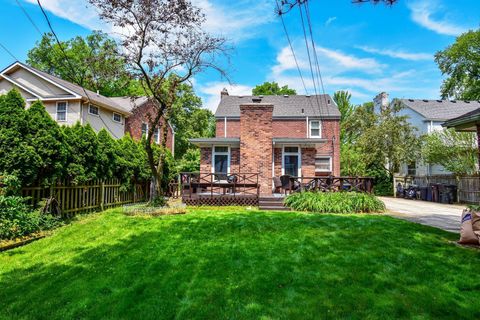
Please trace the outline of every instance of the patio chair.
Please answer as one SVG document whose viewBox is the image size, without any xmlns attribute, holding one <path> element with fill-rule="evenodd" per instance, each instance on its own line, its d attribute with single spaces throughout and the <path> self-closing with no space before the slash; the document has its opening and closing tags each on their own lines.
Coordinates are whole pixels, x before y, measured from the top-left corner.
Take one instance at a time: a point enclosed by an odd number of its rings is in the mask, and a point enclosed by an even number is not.
<svg viewBox="0 0 480 320">
<path fill-rule="evenodd" d="M 275 177 L 273 178 L 274 188 L 274 193 L 280 193 L 282 188 L 282 183 L 280 177 Z"/>
<path fill-rule="evenodd" d="M 285 194 L 287 194 L 287 192 L 291 193 L 291 192 L 299 189 L 300 187 L 300 183 L 297 181 L 292 181 L 291 176 L 289 175 L 284 175 L 280 177 L 282 188 L 283 189 Z"/>
</svg>

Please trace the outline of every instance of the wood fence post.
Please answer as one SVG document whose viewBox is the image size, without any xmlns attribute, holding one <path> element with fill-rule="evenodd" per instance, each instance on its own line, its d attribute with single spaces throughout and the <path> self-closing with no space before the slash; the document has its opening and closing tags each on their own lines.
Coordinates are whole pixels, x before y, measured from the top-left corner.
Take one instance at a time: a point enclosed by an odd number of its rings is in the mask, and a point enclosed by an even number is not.
<svg viewBox="0 0 480 320">
<path fill-rule="evenodd" d="M 103 179 L 100 183 L 100 201 L 99 203 L 101 212 L 102 211 L 104 211 L 104 198 L 105 190 L 104 181 Z"/>
</svg>

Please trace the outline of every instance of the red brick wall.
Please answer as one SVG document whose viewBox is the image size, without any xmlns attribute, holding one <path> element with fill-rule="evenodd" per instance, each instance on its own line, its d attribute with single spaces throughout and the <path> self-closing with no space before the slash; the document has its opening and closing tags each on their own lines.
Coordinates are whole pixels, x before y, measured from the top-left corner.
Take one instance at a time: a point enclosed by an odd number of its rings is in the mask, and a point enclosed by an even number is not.
<svg viewBox="0 0 480 320">
<path fill-rule="evenodd" d="M 240 105 L 240 111 L 241 115 L 240 120 L 241 135 L 240 136 L 240 159 L 242 172 L 259 172 L 260 193 L 265 194 L 271 194 L 272 188 L 272 178 L 271 174 L 272 156 L 272 138 L 273 134 L 272 125 L 273 105 L 261 104 L 253 103 L 255 104 L 246 104 Z"/>
<path fill-rule="evenodd" d="M 273 137 L 282 138 L 307 138 L 307 125 L 306 120 L 282 120 L 275 119 L 273 122 Z"/>
<path fill-rule="evenodd" d="M 212 172 L 212 148 L 202 148 L 204 147 L 200 148 L 200 172 L 203 173 L 208 173 Z"/>
<path fill-rule="evenodd" d="M 150 115 L 153 117 L 155 114 L 154 105 L 150 102 L 148 102 L 134 109 L 132 115 L 125 119 L 125 132 L 130 134 L 131 137 L 136 140 L 140 140 L 142 137 L 142 123 L 149 123 L 148 116 Z M 173 144 L 172 146 L 173 138 L 172 131 L 170 126 L 165 126 L 168 128 L 167 143 L 167 148 L 172 150 Z M 163 123 L 163 118 L 158 122 L 161 126 Z"/>
<path fill-rule="evenodd" d="M 230 159 L 230 167 L 231 173 L 239 173 L 240 171 L 240 148 L 231 148 Z"/>
<path fill-rule="evenodd" d="M 234 137 L 240 137 L 240 120 L 238 119 L 227 119 L 227 137 L 231 138 Z M 224 119 L 217 119 L 216 122 L 216 137 L 225 137 L 225 133 L 224 129 L 225 125 Z"/>
</svg>

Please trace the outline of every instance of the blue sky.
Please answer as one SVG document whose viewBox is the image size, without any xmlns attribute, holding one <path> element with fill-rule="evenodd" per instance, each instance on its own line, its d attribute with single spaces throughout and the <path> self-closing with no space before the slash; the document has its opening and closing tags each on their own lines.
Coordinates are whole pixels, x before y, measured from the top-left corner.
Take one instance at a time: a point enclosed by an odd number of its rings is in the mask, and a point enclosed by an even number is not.
<svg viewBox="0 0 480 320">
<path fill-rule="evenodd" d="M 315 41 L 326 92 L 331 94 L 338 90 L 350 90 L 355 103 L 370 101 L 378 92 L 387 91 L 391 97 L 420 98 L 438 98 L 442 77 L 433 59 L 434 53 L 453 43 L 456 36 L 467 30 L 480 28 L 480 0 L 401 0 L 393 7 L 351 4 L 351 0 L 309 0 Z M 265 81 L 274 81 L 295 88 L 300 95 L 305 93 L 280 21 L 274 14 L 275 0 L 239 0 L 235 1 L 193 0 L 195 4 L 203 9 L 207 17 L 205 28 L 210 32 L 228 37 L 234 47 L 228 68 L 231 84 L 214 72 L 210 71 L 197 75 L 193 82 L 196 93 L 202 97 L 205 107 L 215 110 L 221 89 L 226 86 L 231 94 L 249 95 L 252 87 Z M 85 1 L 69 0 L 42 0 L 43 6 L 47 8 L 54 27 L 60 38 L 67 39 L 77 35 L 87 35 L 94 29 L 110 30 L 98 18 L 95 10 L 86 6 Z M 0 0 L 1 5 L 0 18 L 0 42 L 18 59 L 24 62 L 28 51 L 41 37 L 14 0 Z M 309 93 L 314 93 L 309 74 L 308 62 L 298 8 L 284 17 Z M 43 33 L 49 29 L 34 0 L 19 0 Z M 0 66 L 5 67 L 15 59 L 0 48 Z"/>
</svg>

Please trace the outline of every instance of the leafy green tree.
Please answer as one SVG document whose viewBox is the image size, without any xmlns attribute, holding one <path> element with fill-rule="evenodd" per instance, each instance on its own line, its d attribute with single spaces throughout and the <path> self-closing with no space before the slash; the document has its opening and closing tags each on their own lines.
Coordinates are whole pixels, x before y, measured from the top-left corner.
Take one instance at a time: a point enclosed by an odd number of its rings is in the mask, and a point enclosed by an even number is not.
<svg viewBox="0 0 480 320">
<path fill-rule="evenodd" d="M 30 182 L 37 184 L 48 184 L 54 182 L 55 179 L 60 177 L 66 160 L 66 149 L 63 132 L 59 126 L 46 111 L 44 106 L 40 101 L 36 101 L 27 109 L 26 114 L 27 129 L 24 134 L 27 142 L 35 151 L 37 155 L 35 163 L 36 169 L 35 176 L 31 177 Z"/>
<path fill-rule="evenodd" d="M 435 60 L 439 67 L 443 75 L 448 75 L 444 81 L 441 90 L 443 98 L 453 97 L 457 99 L 468 100 L 480 100 L 480 29 L 473 31 L 469 31 L 461 35 L 456 39 L 455 43 L 443 50 L 436 53 Z"/>
<path fill-rule="evenodd" d="M 145 150 L 142 144 L 133 140 L 127 133 L 126 135 L 117 141 L 117 150 L 116 148 L 117 164 L 115 170 L 115 176 L 121 180 L 123 185 L 128 186 L 136 182 L 146 181 L 150 179 L 150 172 L 148 166 L 147 158 Z"/>
<path fill-rule="evenodd" d="M 109 179 L 113 177 L 115 170 L 117 166 L 117 146 L 116 142 L 106 130 L 107 129 L 103 129 L 99 131 L 97 136 L 98 140 L 97 159 L 98 163 L 98 167 L 96 175 L 97 179 Z"/>
<path fill-rule="evenodd" d="M 446 129 L 448 130 L 436 131 L 423 137 L 422 154 L 426 162 L 430 164 L 437 164 L 441 165 L 451 172 L 458 176 L 461 175 L 469 175 L 477 173 L 477 162 L 478 152 L 476 138 L 476 134 L 467 132 L 457 132 L 453 129 Z"/>
<path fill-rule="evenodd" d="M 252 95 L 297 95 L 296 90 L 289 88 L 287 85 L 280 87 L 278 83 L 274 82 L 264 82 L 263 84 L 259 85 L 252 89 Z"/>
<path fill-rule="evenodd" d="M 173 111 L 170 120 L 175 129 L 175 158 L 180 159 L 191 148 L 197 148 L 188 141 L 192 138 L 211 137 L 215 136 L 215 118 L 213 114 L 210 110 L 202 108 L 202 101 L 194 92 L 192 86 L 185 84 L 181 84 L 177 90 L 175 102 L 173 106 Z"/>
<path fill-rule="evenodd" d="M 29 144 L 25 137 L 25 132 L 27 132 L 27 125 L 25 107 L 25 102 L 17 90 L 12 90 L 0 98 L 0 172 L 18 177 L 22 185 L 30 184 L 36 175 L 37 168 L 41 160 L 34 147 Z"/>
<path fill-rule="evenodd" d="M 63 127 L 68 148 L 67 166 L 65 168 L 65 176 L 74 183 L 80 184 L 97 178 L 98 162 L 98 153 L 97 151 L 99 146 L 98 139 L 96 134 L 89 124 L 83 126 L 78 123 L 71 127 L 67 126 Z"/>
<path fill-rule="evenodd" d="M 41 70 L 77 84 L 95 92 L 98 90 L 101 95 L 111 96 L 142 95 L 144 91 L 138 82 L 133 80 L 127 72 L 127 66 L 123 58 L 119 57 L 118 48 L 116 42 L 100 31 L 95 31 L 84 38 L 79 36 L 60 43 L 68 58 L 68 64 L 65 60 L 65 57 L 52 34 L 45 34 L 39 42 L 28 53 L 27 63 Z"/>
</svg>

